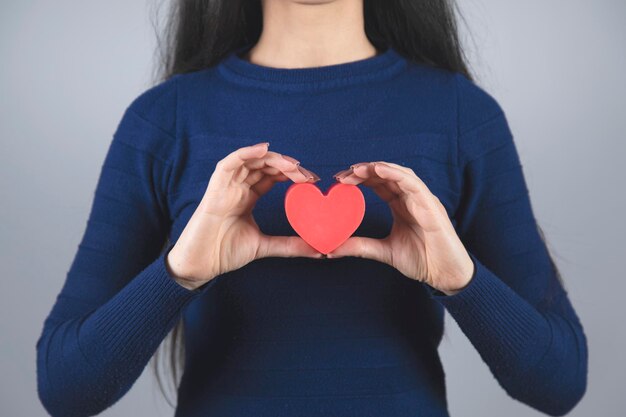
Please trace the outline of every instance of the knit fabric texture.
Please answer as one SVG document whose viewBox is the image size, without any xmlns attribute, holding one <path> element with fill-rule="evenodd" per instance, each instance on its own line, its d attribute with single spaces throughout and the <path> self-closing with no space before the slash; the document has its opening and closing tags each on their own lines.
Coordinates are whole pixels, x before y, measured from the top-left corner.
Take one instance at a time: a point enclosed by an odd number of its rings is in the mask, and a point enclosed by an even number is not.
<svg viewBox="0 0 626 417">
<path fill-rule="evenodd" d="M 304 68 L 275 68 L 252 63 L 242 57 L 249 45 L 236 49 L 212 67 L 172 77 L 142 92 L 126 108 L 116 129 L 101 168 L 85 230 L 64 283 L 45 322 L 36 346 L 38 390 L 42 404 L 52 416 L 93 416 L 114 404 L 130 389 L 168 333 L 181 318 L 184 323 L 185 366 L 178 392 L 176 416 L 301 416 L 449 416 L 444 371 L 438 354 L 445 310 L 456 321 L 499 384 L 513 398 L 549 415 L 564 415 L 576 405 L 587 388 L 587 343 L 583 328 L 550 257 L 535 220 L 516 145 L 502 108 L 488 92 L 461 74 L 414 62 L 390 47 L 369 58 L 339 64 Z M 358 257 L 322 259 L 273 257 L 260 259 L 218 276 L 197 290 L 182 288 L 169 274 L 164 260 L 201 200 L 216 163 L 238 147 L 269 141 L 271 150 L 294 157 L 322 178 L 317 184 L 324 192 L 334 181 L 332 174 L 357 162 L 386 161 L 412 168 L 442 203 L 476 267 L 469 285 L 451 297 L 382 263 Z M 257 202 L 253 214 L 262 232 L 274 235 L 295 235 L 284 212 L 284 194 L 291 181 L 279 182 Z M 393 221 L 389 207 L 368 187 L 359 185 L 366 199 L 366 214 L 355 235 L 383 238 L 390 232 Z"/>
</svg>

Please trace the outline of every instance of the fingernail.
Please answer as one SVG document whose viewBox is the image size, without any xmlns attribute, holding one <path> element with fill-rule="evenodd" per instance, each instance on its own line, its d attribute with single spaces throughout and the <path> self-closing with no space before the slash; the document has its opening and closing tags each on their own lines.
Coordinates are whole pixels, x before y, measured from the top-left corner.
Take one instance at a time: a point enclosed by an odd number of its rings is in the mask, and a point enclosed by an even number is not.
<svg viewBox="0 0 626 417">
<path fill-rule="evenodd" d="M 297 167 L 301 173 L 307 177 L 309 179 L 313 179 L 314 177 L 309 171 L 302 167 L 298 165 Z"/>
<path fill-rule="evenodd" d="M 360 166 L 365 165 L 367 165 L 367 163 L 358 163 L 351 165 L 351 167 L 349 168 L 353 169 Z"/>
<path fill-rule="evenodd" d="M 321 179 L 316 173 L 312 171 L 307 169 L 306 171 L 311 175 L 312 175 L 314 180 L 317 181 Z"/>
<path fill-rule="evenodd" d="M 269 142 L 260 142 L 262 143 L 258 143 L 253 146 L 256 146 L 264 145 L 268 147 L 269 147 Z"/>
<path fill-rule="evenodd" d="M 348 169 L 340 171 L 333 175 L 334 178 L 339 179 L 349 175 L 353 172 L 352 168 L 351 168 L 349 169 Z"/>
<path fill-rule="evenodd" d="M 349 169 L 338 171 L 337 173 L 333 174 L 333 178 L 334 177 L 338 175 L 340 175 L 347 172 L 352 172 L 352 170 L 350 167 Z"/>
<path fill-rule="evenodd" d="M 300 161 L 296 160 L 296 159 L 286 155 L 282 155 L 281 153 L 282 158 L 283 158 L 298 165 L 300 164 Z"/>
<path fill-rule="evenodd" d="M 306 171 L 311 175 L 312 175 L 312 177 L 314 181 L 315 183 L 315 181 L 319 181 L 321 178 L 315 173 L 307 169 Z"/>
</svg>

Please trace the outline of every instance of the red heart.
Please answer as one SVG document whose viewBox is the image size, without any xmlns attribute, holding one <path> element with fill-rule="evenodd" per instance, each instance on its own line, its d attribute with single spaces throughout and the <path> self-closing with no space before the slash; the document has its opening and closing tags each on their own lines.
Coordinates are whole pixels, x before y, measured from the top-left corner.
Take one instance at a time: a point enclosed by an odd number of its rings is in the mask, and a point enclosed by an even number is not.
<svg viewBox="0 0 626 417">
<path fill-rule="evenodd" d="M 361 223 L 365 212 L 365 200 L 360 188 L 354 185 L 335 182 L 324 195 L 316 185 L 309 183 L 294 183 L 287 190 L 285 196 L 285 209 L 288 221 L 299 236 L 319 252 L 326 254 L 337 248 L 351 236 Z"/>
</svg>

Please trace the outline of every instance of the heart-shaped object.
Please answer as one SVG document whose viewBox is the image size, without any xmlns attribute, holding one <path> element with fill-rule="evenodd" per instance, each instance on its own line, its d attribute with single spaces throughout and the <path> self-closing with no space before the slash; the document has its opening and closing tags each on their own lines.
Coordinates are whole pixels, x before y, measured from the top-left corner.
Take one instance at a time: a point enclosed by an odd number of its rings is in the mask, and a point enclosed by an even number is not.
<svg viewBox="0 0 626 417">
<path fill-rule="evenodd" d="M 351 184 L 345 184 L 337 182 L 332 185 L 325 194 L 315 185 L 311 183 L 294 183 L 287 189 L 284 202 L 287 219 L 297 234 L 310 245 L 321 253 L 326 254 L 337 248 L 349 238 L 359 226 L 363 219 L 365 211 L 365 199 L 359 187 Z"/>
</svg>

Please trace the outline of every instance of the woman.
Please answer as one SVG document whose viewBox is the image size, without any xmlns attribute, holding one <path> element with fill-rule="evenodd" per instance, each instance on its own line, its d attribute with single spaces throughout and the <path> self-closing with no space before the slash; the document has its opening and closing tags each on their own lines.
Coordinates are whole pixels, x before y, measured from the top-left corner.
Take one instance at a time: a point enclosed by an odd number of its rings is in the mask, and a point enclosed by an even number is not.
<svg viewBox="0 0 626 417">
<path fill-rule="evenodd" d="M 184 324 L 184 368 L 178 391 L 177 416 L 448 416 L 444 374 L 436 349 L 442 337 L 444 310 L 452 315 L 508 395 L 550 415 L 564 415 L 576 405 L 586 390 L 587 350 L 585 335 L 549 254 L 533 214 L 518 154 L 503 111 L 495 100 L 471 80 L 458 43 L 452 5 L 444 0 L 395 2 L 346 0 L 300 2 L 285 0 L 246 2 L 197 0 L 177 2 L 172 15 L 170 51 L 163 80 L 136 98 L 125 111 L 103 164 L 85 234 L 37 344 L 38 386 L 41 402 L 53 416 L 93 415 L 109 407 L 128 391 L 168 333 L 181 318 Z M 324 257 L 293 232 L 284 216 L 284 192 L 291 183 L 314 182 L 324 191 L 333 181 L 360 186 L 366 201 L 366 214 L 355 235 Z"/>
</svg>

